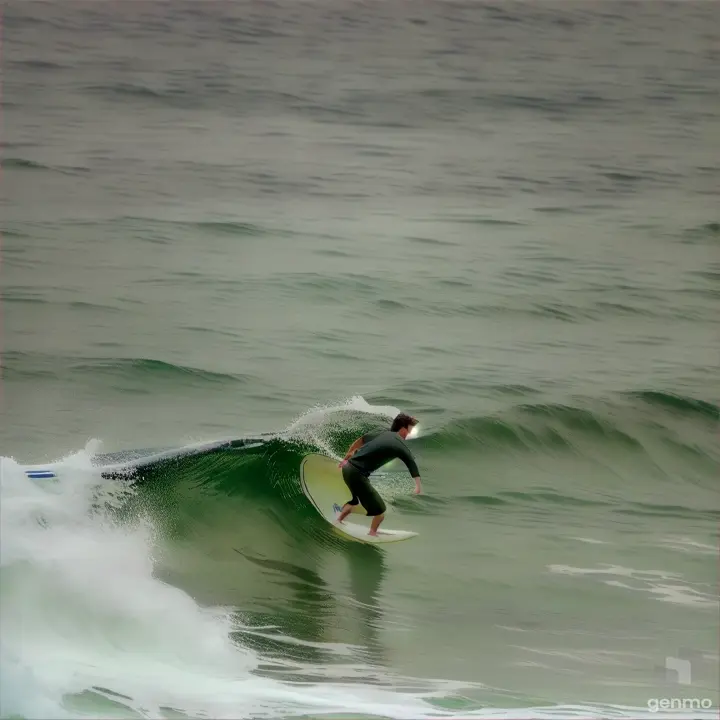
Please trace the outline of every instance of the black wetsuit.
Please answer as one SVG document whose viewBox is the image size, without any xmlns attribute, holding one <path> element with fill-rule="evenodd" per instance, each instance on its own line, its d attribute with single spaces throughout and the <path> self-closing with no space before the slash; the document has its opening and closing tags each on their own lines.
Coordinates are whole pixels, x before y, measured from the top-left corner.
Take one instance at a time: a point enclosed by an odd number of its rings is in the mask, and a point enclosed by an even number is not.
<svg viewBox="0 0 720 720">
<path fill-rule="evenodd" d="M 387 430 L 365 434 L 362 438 L 363 444 L 351 457 L 343 467 L 343 477 L 353 496 L 349 503 L 353 505 L 362 504 L 366 511 L 368 516 L 376 516 L 385 512 L 386 506 L 376 489 L 370 484 L 369 475 L 388 462 L 396 458 L 403 461 L 413 477 L 418 477 L 420 473 L 416 463 L 404 440 L 395 432 Z"/>
</svg>

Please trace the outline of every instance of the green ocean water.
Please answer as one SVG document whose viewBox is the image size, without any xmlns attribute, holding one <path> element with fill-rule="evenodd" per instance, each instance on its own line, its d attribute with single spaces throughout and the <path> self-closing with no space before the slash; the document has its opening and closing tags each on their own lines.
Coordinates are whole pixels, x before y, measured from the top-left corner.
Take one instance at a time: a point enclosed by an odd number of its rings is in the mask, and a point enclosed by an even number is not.
<svg viewBox="0 0 720 720">
<path fill-rule="evenodd" d="M 660 714 L 715 718 L 719 701 L 718 484 L 718 241 L 718 9 L 714 3 L 389 3 L 6 3 L 3 12 L 2 294 L 1 717 L 59 717 L 633 717 Z M 296 471 L 307 451 L 341 456 L 358 434 L 387 423 L 398 409 L 420 418 L 420 436 L 410 442 L 423 476 L 424 494 L 415 498 L 404 466 L 391 466 L 376 481 L 390 508 L 386 524 L 418 531 L 418 538 L 383 549 L 338 540 L 302 495 Z M 53 479 L 28 478 L 27 467 L 52 470 Z"/>
</svg>

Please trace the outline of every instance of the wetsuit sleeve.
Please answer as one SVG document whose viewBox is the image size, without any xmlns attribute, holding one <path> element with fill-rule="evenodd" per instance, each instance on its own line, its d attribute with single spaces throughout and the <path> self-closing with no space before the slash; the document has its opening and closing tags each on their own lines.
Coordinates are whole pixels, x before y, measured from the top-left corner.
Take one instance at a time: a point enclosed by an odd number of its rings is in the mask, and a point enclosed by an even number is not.
<svg viewBox="0 0 720 720">
<path fill-rule="evenodd" d="M 413 478 L 418 477 L 420 474 L 419 469 L 417 465 L 411 452 L 407 448 L 403 447 L 399 457 L 404 462 Z"/>
</svg>

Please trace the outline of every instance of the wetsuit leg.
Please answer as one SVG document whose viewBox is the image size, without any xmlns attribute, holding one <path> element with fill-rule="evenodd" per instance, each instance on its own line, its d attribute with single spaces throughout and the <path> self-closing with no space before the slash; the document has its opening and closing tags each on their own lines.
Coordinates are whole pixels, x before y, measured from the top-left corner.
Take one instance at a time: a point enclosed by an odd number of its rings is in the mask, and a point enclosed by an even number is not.
<svg viewBox="0 0 720 720">
<path fill-rule="evenodd" d="M 345 503 L 354 506 L 359 505 L 359 499 L 354 490 L 354 477 L 357 471 L 353 471 L 347 464 L 342 467 L 343 480 L 352 494 L 352 499 Z"/>
<path fill-rule="evenodd" d="M 352 494 L 352 499 L 348 504 L 353 505 L 362 504 L 368 516 L 375 516 L 384 513 L 386 509 L 385 503 L 377 491 L 372 485 L 369 479 L 349 464 L 343 466 L 343 478 L 345 482 Z"/>
</svg>

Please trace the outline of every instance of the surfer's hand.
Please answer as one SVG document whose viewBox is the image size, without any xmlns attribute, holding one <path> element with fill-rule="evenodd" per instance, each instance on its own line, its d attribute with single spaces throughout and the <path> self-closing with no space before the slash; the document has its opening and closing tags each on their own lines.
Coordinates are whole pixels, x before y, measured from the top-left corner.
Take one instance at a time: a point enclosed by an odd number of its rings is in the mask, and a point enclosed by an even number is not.
<svg viewBox="0 0 720 720">
<path fill-rule="evenodd" d="M 422 490 L 420 477 L 416 477 L 415 479 L 414 477 L 415 483 L 415 488 L 413 492 L 413 494 L 417 495 L 421 494 Z"/>
<path fill-rule="evenodd" d="M 341 468 L 347 464 L 347 459 L 343 459 L 338 465 L 338 468 Z"/>
</svg>

